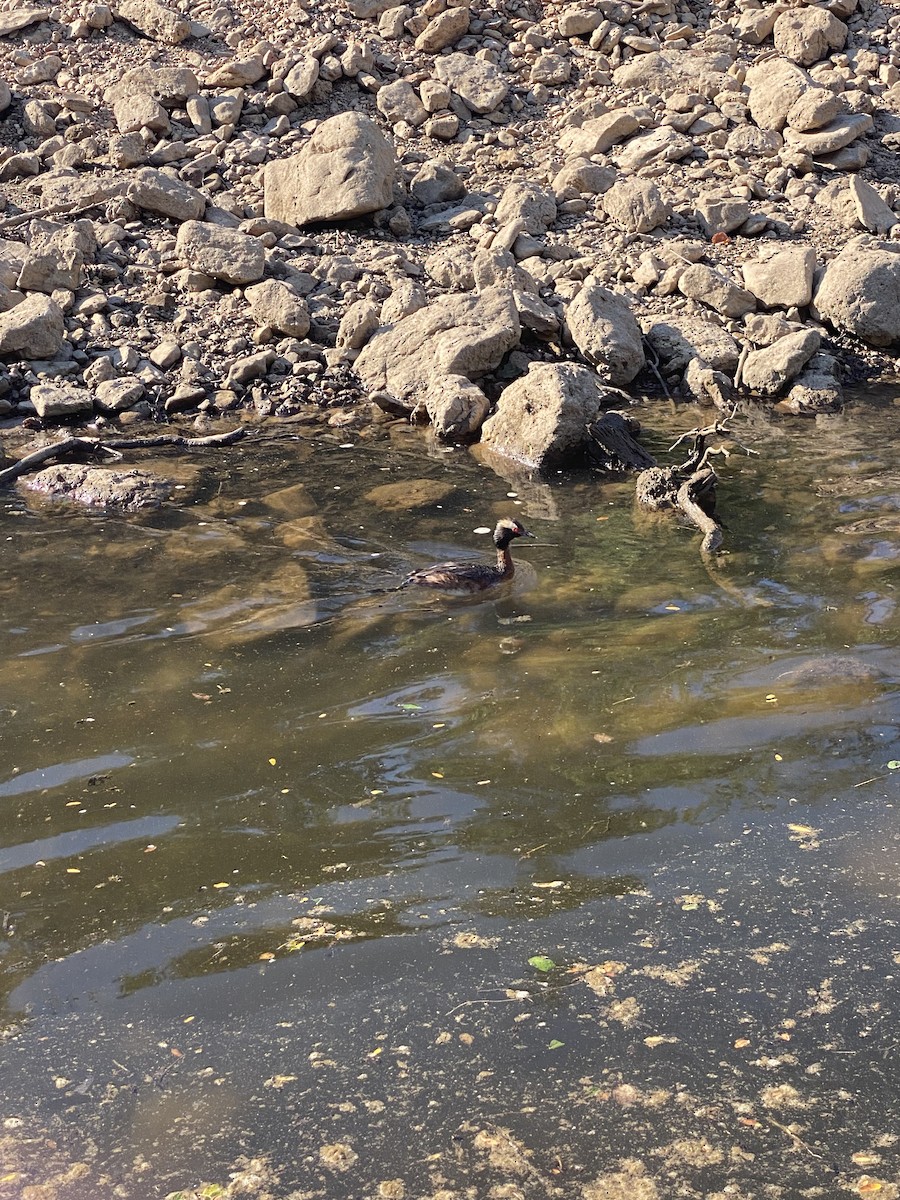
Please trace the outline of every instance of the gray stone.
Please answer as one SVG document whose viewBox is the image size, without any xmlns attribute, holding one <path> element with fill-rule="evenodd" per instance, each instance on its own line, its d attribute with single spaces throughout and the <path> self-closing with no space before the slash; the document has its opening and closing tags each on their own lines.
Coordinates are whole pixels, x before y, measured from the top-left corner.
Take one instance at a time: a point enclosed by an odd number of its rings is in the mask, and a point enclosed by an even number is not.
<svg viewBox="0 0 900 1200">
<path fill-rule="evenodd" d="M 815 249 L 805 246 L 793 246 L 778 251 L 765 257 L 744 263 L 742 268 L 745 285 L 765 307 L 800 308 L 806 307 L 811 301 L 816 258 Z"/>
<path fill-rule="evenodd" d="M 817 353 L 809 361 L 804 369 L 795 379 L 786 398 L 779 404 L 779 408 L 802 415 L 813 415 L 841 411 L 844 399 L 840 378 L 840 365 L 837 359 L 826 353 Z"/>
<path fill-rule="evenodd" d="M 336 337 L 336 348 L 343 350 L 360 350 L 379 328 L 379 311 L 371 301 L 361 299 L 352 304 L 341 319 Z"/>
<path fill-rule="evenodd" d="M 392 203 L 395 165 L 392 145 L 372 120 L 354 112 L 345 112 L 323 122 L 298 154 L 270 163 L 265 168 L 265 214 L 267 218 L 298 226 L 325 221 L 350 219 L 387 208 Z"/>
<path fill-rule="evenodd" d="M 106 380 L 98 384 L 95 389 L 96 406 L 103 412 L 112 413 L 122 412 L 133 407 L 143 398 L 145 391 L 145 386 L 137 376 L 127 375 L 119 378 Z"/>
<path fill-rule="evenodd" d="M 320 67 L 318 59 L 310 55 L 304 55 L 298 62 L 293 65 L 285 75 L 283 85 L 286 92 L 298 100 L 306 100 L 311 94 L 319 76 Z"/>
<path fill-rule="evenodd" d="M 191 31 L 190 22 L 179 13 L 154 0 L 118 0 L 116 7 L 116 14 L 118 18 L 127 22 L 151 39 L 171 45 L 179 44 L 189 37 Z"/>
<path fill-rule="evenodd" d="M 497 68 L 491 63 L 460 53 L 455 53 L 436 59 L 434 66 L 435 77 L 447 86 L 476 114 L 485 114 L 493 112 L 503 103 L 509 89 Z"/>
<path fill-rule="evenodd" d="M 513 221 L 523 221 L 522 231 L 537 237 L 543 236 L 557 218 L 557 203 L 552 191 L 532 181 L 518 181 L 507 186 L 503 192 L 494 214 L 498 227 Z"/>
<path fill-rule="evenodd" d="M 659 189 L 651 180 L 640 178 L 629 178 L 612 186 L 603 196 L 602 205 L 608 216 L 618 225 L 628 231 L 641 234 L 648 233 L 665 224 L 670 214 L 669 206 L 663 202 Z"/>
<path fill-rule="evenodd" d="M 846 42 L 848 34 L 848 27 L 833 14 L 815 5 L 791 9 L 779 15 L 774 26 L 774 47 L 789 59 L 803 66 L 809 66 L 826 57 L 833 51 L 842 49 Z"/>
<path fill-rule="evenodd" d="M 405 317 L 397 324 L 384 327 L 375 335 L 357 358 L 354 369 L 369 391 L 386 391 L 401 405 L 411 411 L 424 399 L 431 383 L 455 375 L 474 380 L 497 367 L 505 355 L 519 342 L 520 323 L 510 289 L 496 288 L 479 293 L 445 296 Z"/>
<path fill-rule="evenodd" d="M 703 195 L 698 198 L 695 209 L 695 213 L 706 236 L 710 237 L 719 232 L 730 233 L 740 228 L 751 214 L 750 205 L 745 201 L 732 198 L 722 198 Z"/>
<path fill-rule="evenodd" d="M 179 222 L 202 219 L 207 202 L 201 192 L 170 175 L 150 167 L 139 169 L 133 178 L 127 192 L 128 199 L 139 208 L 165 216 Z"/>
<path fill-rule="evenodd" d="M 431 19 L 415 40 L 415 47 L 417 51 L 428 53 L 436 53 L 455 43 L 469 30 L 470 14 L 468 7 L 461 6 L 447 9 Z"/>
<path fill-rule="evenodd" d="M 7 312 L 0 314 L 0 355 L 17 354 L 27 359 L 52 359 L 57 356 L 64 344 L 64 321 L 62 311 L 57 303 L 48 296 L 33 294 Z"/>
<path fill-rule="evenodd" d="M 480 429 L 490 409 L 490 401 L 478 385 L 465 376 L 452 374 L 428 382 L 424 398 L 424 408 L 435 430 L 441 437 L 449 439 L 461 439 L 471 437 Z"/>
<path fill-rule="evenodd" d="M 66 383 L 32 385 L 29 392 L 29 398 L 38 416 L 43 420 L 59 419 L 91 413 L 94 407 L 93 397 L 87 389 Z"/>
<path fill-rule="evenodd" d="M 900 343 L 900 254 L 870 246 L 855 240 L 826 266 L 814 300 L 816 312 L 836 328 L 848 332 L 868 344 L 877 347 L 890 347 Z"/>
<path fill-rule="evenodd" d="M 820 128 L 830 122 L 844 111 L 844 102 L 838 94 L 824 87 L 811 87 L 801 94 L 787 112 L 786 122 L 790 128 L 800 132 L 809 132 Z"/>
<path fill-rule="evenodd" d="M 201 271 L 215 279 L 238 286 L 254 283 L 263 277 L 266 262 L 265 249 L 258 238 L 230 229 L 198 221 L 186 221 L 179 227 L 175 251 L 194 270 Z"/>
<path fill-rule="evenodd" d="M 716 370 L 733 372 L 738 363 L 740 351 L 736 342 L 728 332 L 709 318 L 673 316 L 662 320 L 653 321 L 646 333 L 647 342 L 659 358 L 661 369 L 667 374 L 683 373 L 691 360 L 700 359 Z"/>
<path fill-rule="evenodd" d="M 755 299 L 752 294 L 740 287 L 728 276 L 705 265 L 697 263 L 687 268 L 680 276 L 678 283 L 679 290 L 689 298 L 707 305 L 724 316 L 734 318 L 741 317 L 755 308 Z"/>
<path fill-rule="evenodd" d="M 20 481 L 20 486 L 45 495 L 50 499 L 72 502 L 88 506 L 130 511 L 157 508 L 172 495 L 172 484 L 147 472 L 135 469 L 121 470 L 75 464 L 60 464 L 45 469 Z"/>
<path fill-rule="evenodd" d="M 789 128 L 785 133 L 785 142 L 786 146 L 801 150 L 813 156 L 830 154 L 847 146 L 857 138 L 871 130 L 874 126 L 873 117 L 866 113 L 842 113 L 827 124 L 817 129 L 804 133 Z"/>
<path fill-rule="evenodd" d="M 788 114 L 794 104 L 811 85 L 810 77 L 800 67 L 784 59 L 767 59 L 749 68 L 746 77 L 746 85 L 749 89 L 748 105 L 752 119 L 761 129 L 780 131 L 786 124 Z"/>
<path fill-rule="evenodd" d="M 879 235 L 886 235 L 900 220 L 897 215 L 872 185 L 857 177 L 851 177 L 849 187 L 858 219 L 863 228 Z"/>
<path fill-rule="evenodd" d="M 678 161 L 694 151 L 695 144 L 692 138 L 686 136 L 667 126 L 661 126 L 646 130 L 630 139 L 613 157 L 621 169 L 627 171 L 637 171 L 657 163 Z"/>
<path fill-rule="evenodd" d="M 435 161 L 430 161 L 423 164 L 410 182 L 410 192 L 419 203 L 426 206 L 436 204 L 452 202 L 462 198 L 466 191 L 465 185 L 460 177 L 446 164 Z"/>
<path fill-rule="evenodd" d="M 744 360 L 741 375 L 742 386 L 757 394 L 767 396 L 776 396 L 789 381 L 799 374 L 802 369 L 819 348 L 821 343 L 821 335 L 815 330 L 809 329 L 785 336 L 764 349 L 751 351 Z"/>
<path fill-rule="evenodd" d="M 593 371 L 585 367 L 569 363 L 532 363 L 526 375 L 509 385 L 502 393 L 495 412 L 482 426 L 481 445 L 488 450 L 505 456 L 536 470 L 555 469 L 569 464 L 583 453 L 587 438 L 586 426 L 596 418 L 609 393 L 604 390 Z"/>
<path fill-rule="evenodd" d="M 399 79 L 380 88 L 376 96 L 376 106 L 392 125 L 402 121 L 414 127 L 424 124 L 428 117 L 428 113 L 412 86 L 405 80 Z"/>
<path fill-rule="evenodd" d="M 599 279 L 590 275 L 566 310 L 565 323 L 569 336 L 587 360 L 594 365 L 601 380 L 617 387 L 625 387 L 634 379 L 644 365 L 644 353 L 640 328 L 626 301 L 603 286 Z"/>
<path fill-rule="evenodd" d="M 566 155 L 576 157 L 589 157 L 593 155 L 605 153 L 615 145 L 635 133 L 641 126 L 632 113 L 624 109 L 616 109 L 585 122 L 579 127 L 565 129 L 559 140 L 559 147 Z"/>
<path fill-rule="evenodd" d="M 552 185 L 554 193 L 558 195 L 569 190 L 590 195 L 604 194 L 616 180 L 616 173 L 613 168 L 600 166 L 587 159 L 578 158 L 567 162 L 554 177 Z"/>
<path fill-rule="evenodd" d="M 278 332 L 294 337 L 303 338 L 308 334 L 310 326 L 310 316 L 305 300 L 286 283 L 275 280 L 265 280 L 246 289 L 245 296 L 249 303 L 251 315 L 260 326 L 267 326 Z"/>
</svg>

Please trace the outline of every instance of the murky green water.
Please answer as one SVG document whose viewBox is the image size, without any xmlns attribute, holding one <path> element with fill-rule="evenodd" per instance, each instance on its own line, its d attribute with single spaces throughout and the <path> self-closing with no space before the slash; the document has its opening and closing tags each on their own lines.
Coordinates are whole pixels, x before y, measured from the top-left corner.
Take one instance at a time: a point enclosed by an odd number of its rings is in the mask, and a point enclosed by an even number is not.
<svg viewBox="0 0 900 1200">
<path fill-rule="evenodd" d="M 896 798 L 898 739 L 900 476 L 896 407 L 864 398 L 846 414 L 820 423 L 737 421 L 736 431 L 761 457 L 732 456 L 721 468 L 727 555 L 707 569 L 694 531 L 635 511 L 632 486 L 579 475 L 541 484 L 496 475 L 465 451 L 425 447 L 422 433 L 397 427 L 369 439 L 290 438 L 170 463 L 182 482 L 179 505 L 138 520 L 33 507 L 10 495 L 0 516 L 2 615 L 0 622 L 2 1017 L 7 1034 L 0 1071 L 0 1196 L 147 1197 L 215 1182 L 233 1195 L 318 1196 L 712 1196 L 733 1183 L 752 1196 L 897 1192 L 896 978 L 900 949 Z M 501 596 L 465 601 L 387 591 L 411 568 L 491 549 L 473 529 L 516 514 L 540 540 L 517 545 L 518 577 Z M 659 454 L 699 414 L 646 408 L 647 443 Z M 228 1181 L 246 1156 L 257 1175 Z"/>
</svg>

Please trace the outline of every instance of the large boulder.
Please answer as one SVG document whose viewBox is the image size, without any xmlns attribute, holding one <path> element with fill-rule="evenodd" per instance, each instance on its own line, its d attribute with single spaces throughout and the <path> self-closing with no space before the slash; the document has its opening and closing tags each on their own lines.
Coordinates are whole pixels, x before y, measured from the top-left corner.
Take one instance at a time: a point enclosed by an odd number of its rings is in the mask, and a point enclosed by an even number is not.
<svg viewBox="0 0 900 1200">
<path fill-rule="evenodd" d="M 673 315 L 662 320 L 654 320 L 646 330 L 646 341 L 659 359 L 660 367 L 666 374 L 682 373 L 693 359 L 700 359 L 714 369 L 733 373 L 739 360 L 740 350 L 737 343 L 728 332 L 712 320 L 701 317 Z"/>
<path fill-rule="evenodd" d="M 269 219 L 299 226 L 326 221 L 347 220 L 381 210 L 391 205 L 395 172 L 395 162 L 392 144 L 371 119 L 354 112 L 344 112 L 323 122 L 300 151 L 291 157 L 269 163 L 264 172 L 265 216 Z"/>
<path fill-rule="evenodd" d="M 670 214 L 670 209 L 663 200 L 659 190 L 652 180 L 635 177 L 614 184 L 603 196 L 602 205 L 608 216 L 619 226 L 630 232 L 641 234 L 648 233 L 665 224 Z"/>
<path fill-rule="evenodd" d="M 206 199 L 199 191 L 177 178 L 162 171 L 147 167 L 136 172 L 128 188 L 127 195 L 129 200 L 139 208 L 164 216 L 176 221 L 198 220 L 203 217 L 206 206 Z"/>
<path fill-rule="evenodd" d="M 597 277 L 590 276 L 567 309 L 565 319 L 569 336 L 587 360 L 594 365 L 600 378 L 605 382 L 617 387 L 625 387 L 635 378 L 644 365 L 645 360 L 640 328 L 626 301 L 603 286 Z"/>
<path fill-rule="evenodd" d="M 568 463 L 582 453 L 586 442 L 586 428 L 597 416 L 603 403 L 610 398 L 591 369 L 571 363 L 531 363 L 527 374 L 508 386 L 501 395 L 496 411 L 483 425 L 480 445 L 494 452 L 513 459 L 533 469 L 555 469 Z"/>
<path fill-rule="evenodd" d="M 868 344 L 878 347 L 888 347 L 900 344 L 900 254 L 872 245 L 860 244 L 855 240 L 827 265 L 814 298 L 815 308 L 819 315 L 838 329 L 848 332 Z"/>
<path fill-rule="evenodd" d="M 362 350 L 354 365 L 355 371 L 369 391 L 386 393 L 402 408 L 410 412 L 421 406 L 432 419 L 439 412 L 446 431 L 452 424 L 454 436 L 467 436 L 477 430 L 487 410 L 472 390 L 463 387 L 458 376 L 473 382 L 498 366 L 507 353 L 519 342 L 521 326 L 510 288 L 489 288 L 479 293 L 446 296 L 381 329 Z M 454 388 L 456 394 L 448 409 L 441 408 L 442 389 Z M 467 405 L 465 421 L 460 414 Z"/>
</svg>

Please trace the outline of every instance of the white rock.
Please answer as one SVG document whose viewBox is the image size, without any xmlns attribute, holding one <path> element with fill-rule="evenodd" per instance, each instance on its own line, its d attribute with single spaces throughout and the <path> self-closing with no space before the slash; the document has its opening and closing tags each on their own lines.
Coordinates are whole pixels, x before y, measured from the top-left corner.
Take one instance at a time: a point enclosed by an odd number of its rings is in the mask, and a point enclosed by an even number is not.
<svg viewBox="0 0 900 1200">
<path fill-rule="evenodd" d="M 569 336 L 587 360 L 594 365 L 600 378 L 613 386 L 625 387 L 634 379 L 644 365 L 645 360 L 640 328 L 626 301 L 606 288 L 596 277 L 589 276 L 565 312 L 565 323 Z"/>
</svg>

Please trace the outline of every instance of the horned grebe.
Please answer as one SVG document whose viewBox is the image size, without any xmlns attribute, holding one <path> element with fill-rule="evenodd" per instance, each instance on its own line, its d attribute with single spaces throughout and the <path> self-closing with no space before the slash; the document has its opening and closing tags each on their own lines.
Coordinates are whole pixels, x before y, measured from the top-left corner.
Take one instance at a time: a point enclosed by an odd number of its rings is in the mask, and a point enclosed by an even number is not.
<svg viewBox="0 0 900 1200">
<path fill-rule="evenodd" d="M 433 588 L 451 592 L 470 594 L 485 590 L 512 579 L 515 569 L 509 548 L 510 541 L 518 537 L 535 537 L 518 520 L 506 518 L 498 522 L 493 533 L 493 541 L 497 549 L 497 565 L 493 566 L 478 563 L 444 562 L 410 573 L 399 587 L 413 585 Z"/>
</svg>

